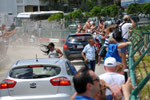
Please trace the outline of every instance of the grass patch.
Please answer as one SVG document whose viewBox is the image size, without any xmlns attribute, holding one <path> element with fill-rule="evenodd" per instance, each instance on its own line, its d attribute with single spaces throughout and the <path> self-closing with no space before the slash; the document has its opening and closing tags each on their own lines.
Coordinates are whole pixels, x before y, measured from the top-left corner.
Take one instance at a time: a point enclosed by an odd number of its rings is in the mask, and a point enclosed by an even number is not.
<svg viewBox="0 0 150 100">
<path fill-rule="evenodd" d="M 141 60 L 145 63 L 143 65 L 143 63 L 141 61 L 138 65 L 137 67 L 136 65 L 136 76 L 137 84 L 139 84 L 147 75 L 147 74 L 146 71 L 147 71 L 149 74 L 150 70 L 150 56 L 146 56 Z M 150 82 L 149 80 L 145 86 L 144 86 L 139 95 L 140 99 L 143 100 L 150 100 Z M 138 56 L 136 56 L 135 59 L 135 61 L 140 57 Z M 145 68 L 144 70 L 144 66 L 144 65 L 145 64 Z M 145 69 L 147 70 L 145 71 Z"/>
</svg>

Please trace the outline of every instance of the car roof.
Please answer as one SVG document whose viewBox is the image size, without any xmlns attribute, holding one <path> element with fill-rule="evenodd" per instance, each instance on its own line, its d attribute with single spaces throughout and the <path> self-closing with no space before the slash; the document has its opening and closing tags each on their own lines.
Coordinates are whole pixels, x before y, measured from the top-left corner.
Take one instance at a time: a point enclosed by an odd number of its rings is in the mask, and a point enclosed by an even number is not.
<svg viewBox="0 0 150 100">
<path fill-rule="evenodd" d="M 45 65 L 49 64 L 54 65 L 60 65 L 61 68 L 61 64 L 67 61 L 67 59 L 63 58 L 39 58 L 37 59 L 30 59 L 24 60 L 20 60 L 14 63 L 14 65 L 12 67 L 22 66 L 27 65 L 32 65 L 41 64 Z"/>
<path fill-rule="evenodd" d="M 74 34 L 69 34 L 69 36 L 73 35 L 71 36 L 76 35 L 82 34 L 85 35 L 83 34 L 88 35 L 92 35 L 89 33 L 72 33 Z"/>
</svg>

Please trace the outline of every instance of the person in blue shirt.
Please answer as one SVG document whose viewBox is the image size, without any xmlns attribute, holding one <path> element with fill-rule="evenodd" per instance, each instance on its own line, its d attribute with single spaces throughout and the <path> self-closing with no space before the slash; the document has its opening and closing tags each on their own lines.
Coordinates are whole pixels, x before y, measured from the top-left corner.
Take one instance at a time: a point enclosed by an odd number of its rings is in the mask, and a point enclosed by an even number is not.
<svg viewBox="0 0 150 100">
<path fill-rule="evenodd" d="M 104 60 L 109 57 L 114 57 L 115 58 L 117 62 L 122 62 L 121 59 L 121 57 L 120 57 L 118 49 L 120 49 L 132 43 L 130 42 L 125 42 L 117 43 L 117 42 L 113 37 L 111 40 L 110 38 L 108 45 L 109 43 L 107 50 L 106 56 L 105 56 Z"/>
<path fill-rule="evenodd" d="M 94 72 L 95 70 L 95 64 L 96 64 L 95 60 L 96 54 L 95 56 L 96 51 L 97 51 L 95 46 L 94 45 L 94 39 L 92 38 L 88 40 L 90 41 L 87 42 L 89 42 L 84 48 L 81 54 L 84 59 L 84 62 L 85 60 L 87 67 L 88 65 L 88 68 L 93 70 Z"/>
<path fill-rule="evenodd" d="M 77 93 L 76 97 L 75 95 L 75 100 L 95 100 L 94 98 L 96 95 L 100 90 L 99 81 L 100 83 L 99 77 L 91 70 L 87 67 L 82 67 L 73 78 L 74 87 Z"/>
</svg>

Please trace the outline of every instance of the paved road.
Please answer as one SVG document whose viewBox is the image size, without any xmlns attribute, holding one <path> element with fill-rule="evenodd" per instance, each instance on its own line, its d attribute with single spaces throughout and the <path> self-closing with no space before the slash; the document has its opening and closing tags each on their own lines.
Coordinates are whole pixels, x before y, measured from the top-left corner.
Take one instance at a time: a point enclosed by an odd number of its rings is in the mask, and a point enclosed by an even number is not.
<svg viewBox="0 0 150 100">
<path fill-rule="evenodd" d="M 3 63 L 1 61 L 0 64 L 0 83 L 3 80 L 8 72 L 8 71 L 13 63 L 16 61 L 24 59 L 31 59 L 36 57 L 36 53 L 39 59 L 40 58 L 46 58 L 48 57 L 44 55 L 43 52 L 40 51 L 40 47 L 38 46 L 18 46 L 14 47 L 10 46 L 8 49 L 8 54 Z M 83 66 L 83 62 L 80 60 L 73 60 L 75 61 L 71 61 L 74 65 L 77 70 L 79 69 Z M 98 75 L 103 73 L 104 72 L 103 65 L 103 64 L 99 65 L 96 65 L 96 74 Z M 63 49 L 62 48 L 62 45 L 61 47 L 59 46 L 59 48 Z M 57 47 L 58 47 L 58 46 L 55 46 Z"/>
</svg>

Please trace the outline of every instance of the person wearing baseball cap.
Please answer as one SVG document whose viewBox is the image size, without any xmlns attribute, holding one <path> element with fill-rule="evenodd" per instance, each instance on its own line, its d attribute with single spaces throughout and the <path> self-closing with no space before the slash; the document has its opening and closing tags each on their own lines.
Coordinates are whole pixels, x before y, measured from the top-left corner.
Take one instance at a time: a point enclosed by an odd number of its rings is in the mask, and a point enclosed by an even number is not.
<svg viewBox="0 0 150 100">
<path fill-rule="evenodd" d="M 105 73 L 100 75 L 99 74 L 99 78 L 103 80 L 111 86 L 113 84 L 118 84 L 120 87 L 125 81 L 125 77 L 124 76 L 120 74 L 115 72 L 117 64 L 116 59 L 112 57 L 109 57 L 105 59 L 104 64 Z M 106 91 L 106 100 L 113 100 L 112 92 L 108 89 Z"/>
<path fill-rule="evenodd" d="M 107 68 L 111 67 L 115 68 L 117 64 L 116 59 L 112 57 L 110 57 L 104 61 L 104 67 L 109 67 Z"/>
</svg>

